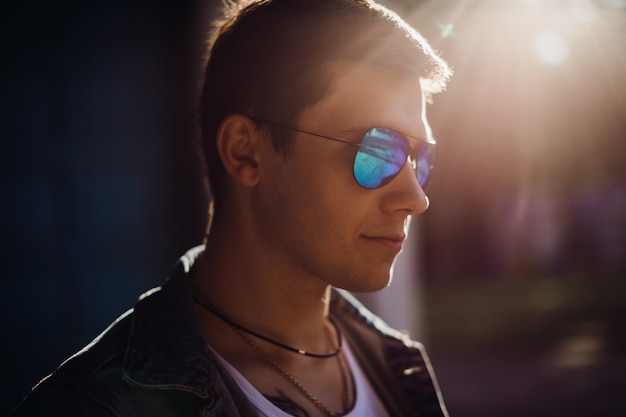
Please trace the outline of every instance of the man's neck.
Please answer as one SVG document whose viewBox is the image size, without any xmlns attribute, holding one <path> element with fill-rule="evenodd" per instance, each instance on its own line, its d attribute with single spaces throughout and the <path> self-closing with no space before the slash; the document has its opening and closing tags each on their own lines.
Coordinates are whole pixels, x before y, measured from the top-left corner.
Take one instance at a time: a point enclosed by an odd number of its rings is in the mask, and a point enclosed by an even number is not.
<svg viewBox="0 0 626 417">
<path fill-rule="evenodd" d="M 288 266 L 288 262 L 280 262 L 260 244 L 254 245 L 256 249 L 250 249 L 250 242 L 232 238 L 242 236 L 231 231 L 225 235 L 216 227 L 207 238 L 205 252 L 200 256 L 194 272 L 193 285 L 195 296 L 207 303 L 234 322 L 274 339 L 301 349 L 322 352 L 328 349 L 327 321 L 330 287 L 314 277 L 310 277 Z M 215 318 L 201 314 L 201 320 L 214 322 Z"/>
</svg>

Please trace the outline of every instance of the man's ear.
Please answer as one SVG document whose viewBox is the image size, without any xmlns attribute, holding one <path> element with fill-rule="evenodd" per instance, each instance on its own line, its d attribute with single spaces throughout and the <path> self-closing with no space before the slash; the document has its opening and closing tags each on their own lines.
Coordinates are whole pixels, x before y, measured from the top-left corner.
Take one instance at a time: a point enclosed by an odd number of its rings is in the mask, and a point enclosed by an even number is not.
<svg viewBox="0 0 626 417">
<path fill-rule="evenodd" d="M 240 114 L 231 114 L 223 120 L 218 129 L 216 140 L 217 149 L 225 169 L 232 178 L 237 182 L 247 187 L 253 187 L 258 183 L 259 177 L 259 150 L 257 144 L 260 134 L 256 131 L 254 123 L 248 118 Z"/>
</svg>

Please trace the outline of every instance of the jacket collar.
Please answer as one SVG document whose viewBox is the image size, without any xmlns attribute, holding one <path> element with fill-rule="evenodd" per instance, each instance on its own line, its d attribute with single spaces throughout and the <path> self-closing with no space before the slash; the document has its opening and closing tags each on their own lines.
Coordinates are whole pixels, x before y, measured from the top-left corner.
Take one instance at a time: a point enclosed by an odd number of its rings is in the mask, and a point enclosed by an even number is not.
<svg viewBox="0 0 626 417">
<path fill-rule="evenodd" d="M 200 323 L 193 306 L 190 277 L 194 261 L 202 251 L 203 247 L 196 247 L 187 252 L 177 263 L 173 272 L 163 286 L 149 291 L 142 295 L 136 305 L 123 365 L 124 378 L 131 383 L 148 388 L 160 389 L 173 388 L 191 392 L 203 398 L 209 397 L 212 381 L 217 375 L 213 360 L 201 331 Z"/>
</svg>

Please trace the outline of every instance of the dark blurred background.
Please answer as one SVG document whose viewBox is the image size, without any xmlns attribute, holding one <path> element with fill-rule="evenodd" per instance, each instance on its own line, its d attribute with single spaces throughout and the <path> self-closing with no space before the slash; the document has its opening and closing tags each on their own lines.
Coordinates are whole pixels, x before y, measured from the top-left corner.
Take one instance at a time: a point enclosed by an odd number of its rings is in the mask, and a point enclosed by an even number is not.
<svg viewBox="0 0 626 417">
<path fill-rule="evenodd" d="M 431 207 L 420 221 L 419 284 L 423 334 L 452 416 L 626 416 L 626 151 L 626 1 L 622 0 L 398 0 L 385 2 L 417 27 L 457 72 L 446 93 L 436 97 L 429 116 L 441 148 L 439 171 L 430 191 Z M 181 252 L 201 242 L 206 216 L 200 166 L 195 154 L 195 101 L 205 34 L 218 1 L 141 0 L 71 2 L 5 1 L 0 5 L 2 54 L 0 85 L 0 177 L 3 286 L 1 304 L 5 378 L 0 399 L 0 413 L 8 413 L 35 382 L 94 337 L 150 287 L 160 284 Z"/>
</svg>

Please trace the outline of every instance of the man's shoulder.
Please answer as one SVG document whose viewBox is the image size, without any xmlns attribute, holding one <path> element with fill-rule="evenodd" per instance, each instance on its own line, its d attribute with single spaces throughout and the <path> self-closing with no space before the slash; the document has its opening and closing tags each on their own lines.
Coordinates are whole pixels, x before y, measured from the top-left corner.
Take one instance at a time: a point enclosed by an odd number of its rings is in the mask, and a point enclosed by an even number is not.
<svg viewBox="0 0 626 417">
<path fill-rule="evenodd" d="M 122 378 L 123 360 L 127 341 L 130 330 L 133 311 L 129 310 L 112 323 L 109 327 L 86 346 L 61 364 L 54 372 L 40 381 L 15 411 L 13 416 L 42 415 L 56 416 L 65 415 L 87 415 L 102 416 L 114 414 L 109 408 L 108 401 L 114 395 L 112 387 L 117 387 Z"/>
<path fill-rule="evenodd" d="M 75 379 L 83 383 L 91 378 L 91 376 L 99 372 L 104 368 L 113 367 L 121 369 L 123 358 L 131 328 L 134 311 L 131 309 L 124 313 L 110 325 L 99 335 L 95 339 L 82 349 L 65 361 L 61 365 L 53 375 L 60 380 L 69 379 Z"/>
<path fill-rule="evenodd" d="M 153 289 L 143 294 L 134 308 L 123 314 L 89 344 L 65 361 L 50 375 L 38 383 L 14 412 L 13 417 L 40 415 L 53 416 L 136 416 L 140 415 L 171 416 L 182 415 L 196 409 L 206 392 L 190 384 L 195 374 L 185 373 L 179 365 L 193 361 L 184 353 L 190 339 L 179 332 L 189 318 L 180 312 L 181 306 L 173 302 L 178 296 L 170 286 L 169 290 Z M 200 376 L 205 377 L 206 367 L 195 360 L 194 372 L 205 372 Z M 168 318 L 175 318 L 175 322 L 167 322 Z M 179 350 L 171 351 L 179 345 Z"/>
</svg>

